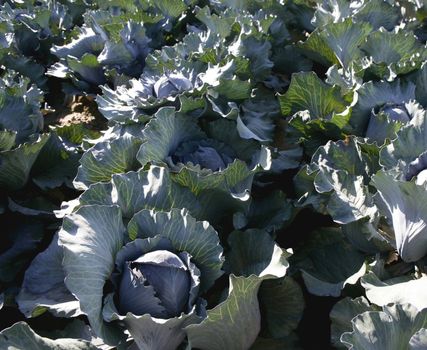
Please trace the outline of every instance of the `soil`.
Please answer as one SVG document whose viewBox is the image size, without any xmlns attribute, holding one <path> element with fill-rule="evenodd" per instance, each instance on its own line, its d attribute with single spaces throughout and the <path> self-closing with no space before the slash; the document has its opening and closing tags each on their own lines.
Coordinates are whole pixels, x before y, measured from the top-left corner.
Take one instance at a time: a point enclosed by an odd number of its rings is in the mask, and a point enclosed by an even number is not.
<svg viewBox="0 0 427 350">
<path fill-rule="evenodd" d="M 46 131 L 48 132 L 49 126 L 64 126 L 76 124 L 83 124 L 87 129 L 99 131 L 107 129 L 107 121 L 98 110 L 97 105 L 93 97 L 89 96 L 75 96 L 68 102 L 61 106 L 56 106 L 54 110 L 47 110 L 44 118 Z"/>
</svg>

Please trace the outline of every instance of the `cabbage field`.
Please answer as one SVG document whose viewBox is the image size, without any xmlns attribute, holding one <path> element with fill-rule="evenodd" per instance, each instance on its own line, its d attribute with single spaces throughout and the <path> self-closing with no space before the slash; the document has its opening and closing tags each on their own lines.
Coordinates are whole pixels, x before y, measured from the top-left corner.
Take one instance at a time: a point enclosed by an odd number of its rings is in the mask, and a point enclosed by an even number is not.
<svg viewBox="0 0 427 350">
<path fill-rule="evenodd" d="M 297 350 L 302 349 L 427 350 L 427 0 L 0 0 L 0 350 Z"/>
</svg>

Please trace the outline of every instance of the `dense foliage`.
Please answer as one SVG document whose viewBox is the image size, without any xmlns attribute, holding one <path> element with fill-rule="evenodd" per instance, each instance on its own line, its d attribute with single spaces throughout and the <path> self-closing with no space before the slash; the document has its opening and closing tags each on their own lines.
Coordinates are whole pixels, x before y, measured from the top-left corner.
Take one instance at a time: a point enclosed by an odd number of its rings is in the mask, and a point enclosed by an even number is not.
<svg viewBox="0 0 427 350">
<path fill-rule="evenodd" d="M 427 349 L 427 3 L 416 0 L 267 0 L 9 0 L 0 2 L 0 214 L 0 349 L 160 350 L 189 349 L 213 350 L 347 348 L 357 350 Z M 80 110 L 90 114 L 90 123 L 77 118 Z"/>
</svg>

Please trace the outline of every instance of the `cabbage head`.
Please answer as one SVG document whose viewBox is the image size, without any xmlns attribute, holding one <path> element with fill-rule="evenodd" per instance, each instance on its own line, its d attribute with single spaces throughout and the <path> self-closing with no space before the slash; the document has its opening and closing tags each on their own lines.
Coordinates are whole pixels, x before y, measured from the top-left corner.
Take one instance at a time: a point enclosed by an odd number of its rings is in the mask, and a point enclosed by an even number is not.
<svg viewBox="0 0 427 350">
<path fill-rule="evenodd" d="M 191 261 L 190 255 L 186 252 L 174 252 L 173 246 L 168 241 L 164 241 L 148 252 L 139 251 L 134 254 L 142 254 L 135 259 L 133 252 L 128 254 L 124 250 L 123 254 L 119 254 L 120 259 L 117 263 L 122 266 L 116 266 L 120 272 L 119 282 L 117 290 L 117 300 L 116 305 L 121 314 L 132 313 L 136 315 L 150 314 L 151 316 L 164 319 L 179 316 L 182 312 L 186 313 L 190 312 L 197 296 L 200 284 L 200 271 Z"/>
</svg>

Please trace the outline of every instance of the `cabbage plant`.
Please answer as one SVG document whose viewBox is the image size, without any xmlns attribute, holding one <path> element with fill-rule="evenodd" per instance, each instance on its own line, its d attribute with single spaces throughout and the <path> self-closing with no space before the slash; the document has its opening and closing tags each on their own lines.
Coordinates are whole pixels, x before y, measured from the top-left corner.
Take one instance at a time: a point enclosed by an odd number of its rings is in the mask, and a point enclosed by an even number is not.
<svg viewBox="0 0 427 350">
<path fill-rule="evenodd" d="M 96 91 L 97 87 L 107 82 L 107 73 L 113 70 L 120 74 L 137 75 L 141 73 L 145 58 L 151 49 L 149 45 L 151 39 L 146 36 L 143 23 L 126 17 L 104 11 L 85 13 L 85 25 L 79 28 L 78 36 L 70 42 L 63 45 L 52 46 L 51 52 L 60 60 L 49 68 L 48 74 L 56 77 L 71 79 L 76 90 L 90 92 Z M 73 87 L 69 87 L 70 93 Z"/>
<path fill-rule="evenodd" d="M 217 231 L 206 221 L 196 221 L 206 209 L 189 190 L 172 182 L 166 168 L 151 166 L 149 170 L 114 175 L 111 183 L 94 184 L 80 196 L 77 202 L 62 210 L 63 226 L 46 251 L 36 257 L 25 275 L 23 287 L 17 299 L 21 311 L 29 317 L 35 317 L 46 310 L 60 317 L 73 317 L 86 314 L 94 333 L 105 342 L 113 344 L 122 343 L 127 339 L 123 332 L 127 330 L 140 348 L 176 348 L 185 338 L 196 347 L 219 349 L 223 347 L 240 349 L 251 346 L 261 328 L 261 315 L 256 294 L 266 278 L 274 280 L 285 275 L 288 265 L 286 258 L 289 254 L 277 246 L 269 234 L 261 230 L 234 231 L 229 237 L 228 263 L 223 267 L 223 251 Z M 224 292 L 224 297 L 207 309 L 203 297 L 211 294 L 213 285 L 225 270 L 229 275 L 229 290 Z M 227 202 L 215 209 L 218 215 L 229 207 Z M 255 330 L 250 336 L 239 332 L 243 327 Z M 266 307 L 275 307 L 270 302 L 280 295 L 263 300 Z M 170 209 L 176 206 L 190 208 L 192 215 L 185 209 Z M 299 303 L 298 310 L 295 317 L 299 317 L 301 308 Z M 294 292 L 298 294 L 299 290 L 293 287 Z"/>
<path fill-rule="evenodd" d="M 0 80 L 0 104 L 1 108 L 0 117 L 0 167 L 1 171 L 0 180 L 0 186 L 5 190 L 12 191 L 24 187 L 30 176 L 30 171 L 38 156 L 48 139 L 48 135 L 40 135 L 44 125 L 44 121 L 40 109 L 43 98 L 42 92 L 34 85 L 30 85 L 30 80 L 12 71 L 8 71 Z"/>
<path fill-rule="evenodd" d="M 2 25 L 0 30 L 4 39 L 1 46 L 0 61 L 7 69 L 12 69 L 27 77 L 40 88 L 45 91 L 49 91 L 48 78 L 45 74 L 47 66 L 53 64 L 57 58 L 49 52 L 53 45 L 62 45 L 68 38 L 73 31 L 75 24 L 79 21 L 87 5 L 79 0 L 74 2 L 48 1 L 4 2 L 1 8 L 0 21 Z"/>
<path fill-rule="evenodd" d="M 2 107 L 0 117 L 0 128 L 15 132 L 15 142 L 20 143 L 27 141 L 29 137 L 42 131 L 44 123 L 40 109 L 43 96 L 40 90 L 35 86 L 30 84 L 30 80 L 12 71 L 8 71 L 0 80 L 1 92 L 1 101 Z"/>
<path fill-rule="evenodd" d="M 90 184 L 100 181 L 109 181 L 112 174 L 134 170 L 145 166 L 149 163 L 159 165 L 168 166 L 175 181 L 197 194 L 205 190 L 218 190 L 239 199 L 248 200 L 251 184 L 256 173 L 269 169 L 271 165 L 271 155 L 269 149 L 252 140 L 242 139 L 237 132 L 236 123 L 230 120 L 216 120 L 209 123 L 202 129 L 194 118 L 189 115 L 176 112 L 174 108 L 164 107 L 158 111 L 144 128 L 128 132 L 126 127 L 122 127 L 123 135 L 116 135 L 111 142 L 100 142 L 88 150 L 80 161 L 81 165 L 74 181 L 74 187 L 81 189 L 87 189 Z"/>
<path fill-rule="evenodd" d="M 239 108 L 239 103 L 250 96 L 252 84 L 248 81 L 242 80 L 236 74 L 237 66 L 231 59 L 214 65 L 199 61 L 188 62 L 182 58 L 176 59 L 170 59 L 162 63 L 158 52 L 147 57 L 148 65 L 139 79 L 132 79 L 128 83 L 113 89 L 107 86 L 101 87 L 103 93 L 97 99 L 102 113 L 107 119 L 117 123 L 125 123 L 131 121 L 145 121 L 150 119 L 155 111 L 160 107 L 169 105 L 176 106 L 180 111 L 200 116 L 214 112 L 220 116 L 236 120 Z"/>
<path fill-rule="evenodd" d="M 26 278 L 26 291 L 20 294 L 19 305 L 25 310 L 36 300 L 59 315 L 76 316 L 85 313 L 95 334 L 109 344 L 124 344 L 127 338 L 124 330 L 128 331 L 138 348 L 175 349 L 187 337 L 192 346 L 218 350 L 223 346 L 239 349 L 248 347 L 253 343 L 261 327 L 257 292 L 263 280 L 283 277 L 287 270 L 286 253 L 276 245 L 269 235 L 257 230 L 235 233 L 229 238 L 232 251 L 228 256 L 227 271 L 231 272 L 228 297 L 212 309 L 206 311 L 206 302 L 201 298 L 222 274 L 223 257 L 218 235 L 209 223 L 197 221 L 184 210 L 175 209 L 165 212 L 144 209 L 134 214 L 125 228 L 118 205 L 84 205 L 65 217 L 57 242 L 53 242 L 48 252 L 42 256 Z M 239 330 L 247 327 L 254 329 L 253 335 L 239 334 Z M 31 281 L 37 274 L 46 282 L 43 286 L 34 284 L 35 280 Z M 59 285 L 65 282 L 67 292 L 57 293 Z M 46 304 L 46 296 L 55 300 L 54 304 Z M 44 272 L 47 268 L 56 273 L 50 276 Z M 52 291 L 46 294 L 46 289 L 50 284 Z"/>
<path fill-rule="evenodd" d="M 178 71 L 180 72 L 173 71 L 160 74 L 145 73 L 138 79 L 131 79 L 128 84 L 119 86 L 115 90 L 105 86 L 101 87 L 103 93 L 97 99 L 100 109 L 106 119 L 121 123 L 133 120 L 136 121 L 149 119 L 151 111 L 164 105 L 169 104 L 173 104 L 178 97 L 184 93 L 191 93 L 195 89 L 200 88 L 203 84 L 199 79 L 195 66 L 191 70 L 183 68 Z M 196 96 L 201 95 L 197 91 Z"/>
<path fill-rule="evenodd" d="M 100 335 L 108 342 L 117 342 L 120 338 L 121 330 L 120 323 L 111 321 L 122 320 L 140 348 L 175 349 L 185 337 L 184 326 L 199 321 L 204 312 L 203 302 L 199 298 L 201 292 L 207 290 L 221 274 L 222 258 L 222 251 L 217 234 L 211 226 L 201 222 L 196 222 L 186 211 L 157 212 L 142 210 L 130 220 L 127 231 L 121 219 L 120 207 L 114 206 L 101 206 L 94 205 L 82 207 L 65 218 L 63 226 L 59 234 L 59 244 L 64 248 L 64 258 L 63 265 L 66 277 L 66 287 L 78 298 L 82 311 L 86 313 L 95 332 Z M 111 293 L 105 295 L 103 291 L 109 280 L 113 285 Z M 130 241 L 129 235 L 137 238 Z"/>
<path fill-rule="evenodd" d="M 415 85 L 411 82 L 405 82 L 400 80 L 396 80 L 390 83 L 388 82 L 369 82 L 362 85 L 357 91 L 358 99 L 351 116 L 350 123 L 354 127 L 356 132 L 368 138 L 372 141 L 376 141 L 382 145 L 386 139 L 394 139 L 400 127 L 407 124 L 416 116 L 423 113 L 423 109 L 416 101 Z"/>
</svg>

